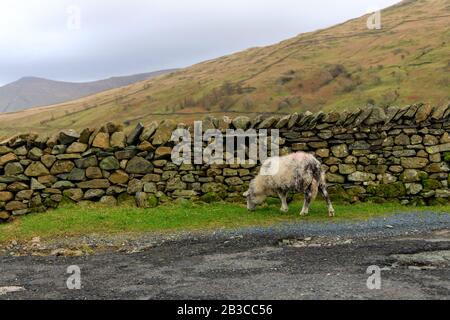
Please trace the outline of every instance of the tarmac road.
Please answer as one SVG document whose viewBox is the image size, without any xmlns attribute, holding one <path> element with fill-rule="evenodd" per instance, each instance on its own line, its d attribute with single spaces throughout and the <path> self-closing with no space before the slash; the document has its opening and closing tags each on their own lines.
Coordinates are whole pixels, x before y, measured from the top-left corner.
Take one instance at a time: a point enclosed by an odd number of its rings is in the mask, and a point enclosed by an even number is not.
<svg viewBox="0 0 450 320">
<path fill-rule="evenodd" d="M 250 299 L 450 299 L 450 215 L 422 214 L 411 213 L 355 224 L 324 223 L 288 225 L 264 229 L 258 228 L 198 234 L 183 234 L 169 239 L 151 235 L 134 240 L 128 250 L 108 250 L 78 257 L 58 256 L 12 256 L 8 252 L 0 257 L 0 299 Z M 81 290 L 68 290 L 66 283 L 68 277 L 67 268 L 72 265 L 79 266 L 81 273 Z M 381 289 L 371 289 L 367 288 L 367 279 L 371 275 L 366 273 L 368 266 L 376 266 L 380 269 Z M 96 241 L 83 239 L 84 242 Z"/>
</svg>

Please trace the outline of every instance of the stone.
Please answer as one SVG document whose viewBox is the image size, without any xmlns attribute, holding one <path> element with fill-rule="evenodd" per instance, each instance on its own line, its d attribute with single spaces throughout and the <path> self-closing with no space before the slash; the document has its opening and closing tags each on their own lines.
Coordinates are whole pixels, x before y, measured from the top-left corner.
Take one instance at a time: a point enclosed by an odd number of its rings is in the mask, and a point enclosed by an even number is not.
<svg viewBox="0 0 450 320">
<path fill-rule="evenodd" d="M 103 178 L 103 174 L 100 168 L 96 167 L 88 167 L 85 172 L 87 178 L 90 179 L 99 179 Z"/>
<path fill-rule="evenodd" d="M 396 177 L 389 173 L 382 173 L 384 174 L 380 174 L 377 178 L 384 184 L 387 184 L 396 182 L 398 180 L 397 177 Z"/>
<path fill-rule="evenodd" d="M 142 133 L 144 129 L 144 125 L 142 123 L 138 123 L 135 128 L 130 134 L 127 139 L 127 144 L 129 145 L 133 145 L 137 144 Z"/>
<path fill-rule="evenodd" d="M 8 191 L 0 191 L 0 202 L 7 202 L 13 199 L 14 197 L 13 193 L 12 193 Z"/>
<path fill-rule="evenodd" d="M 84 158 L 75 160 L 75 164 L 77 168 L 84 169 L 86 169 L 90 167 L 97 167 L 98 165 L 98 161 L 96 156 L 94 155 Z"/>
<path fill-rule="evenodd" d="M 142 191 L 143 187 L 143 183 L 141 180 L 135 179 L 133 179 L 129 181 L 127 190 L 128 194 L 135 194 Z"/>
<path fill-rule="evenodd" d="M 319 149 L 315 151 L 315 155 L 318 157 L 323 158 L 325 158 L 329 157 L 330 153 L 330 150 L 328 149 Z"/>
<path fill-rule="evenodd" d="M 110 146 L 113 148 L 125 148 L 126 146 L 126 136 L 124 132 L 116 132 L 112 134 L 110 140 Z"/>
<path fill-rule="evenodd" d="M 292 151 L 307 151 L 308 149 L 308 147 L 306 143 L 293 143 L 291 149 L 292 147 Z"/>
<path fill-rule="evenodd" d="M 279 118 L 274 116 L 271 116 L 261 122 L 258 126 L 258 129 L 266 129 L 270 128 L 279 121 Z"/>
<path fill-rule="evenodd" d="M 155 121 L 148 125 L 150 126 L 145 127 L 139 139 L 143 142 L 144 141 L 148 141 L 153 135 L 158 127 L 158 123 Z"/>
<path fill-rule="evenodd" d="M 77 202 L 82 200 L 84 195 L 82 189 L 79 189 L 75 188 L 73 189 L 68 189 L 63 191 L 63 195 L 67 198 L 73 201 Z"/>
<path fill-rule="evenodd" d="M 28 206 L 21 201 L 11 201 L 6 204 L 5 209 L 8 211 L 12 211 L 23 210 L 28 209 Z"/>
<path fill-rule="evenodd" d="M 407 194 L 416 195 L 420 193 L 423 189 L 423 188 L 422 184 L 412 183 L 409 183 L 405 184 L 406 189 L 407 193 Z"/>
<path fill-rule="evenodd" d="M 148 199 L 149 197 L 147 193 L 143 192 L 137 192 L 135 196 L 136 204 L 137 207 L 140 208 L 148 208 L 149 206 Z"/>
<path fill-rule="evenodd" d="M 49 171 L 41 162 L 33 162 L 27 167 L 25 171 L 25 175 L 31 177 L 38 177 L 42 176 L 49 175 L 50 172 Z"/>
<path fill-rule="evenodd" d="M 12 152 L 12 149 L 6 146 L 2 145 L 0 145 L 0 155 L 2 155 Z"/>
<path fill-rule="evenodd" d="M 113 156 L 111 156 L 104 158 L 100 163 L 100 168 L 104 170 L 116 170 L 120 168 L 120 165 L 118 160 Z"/>
<path fill-rule="evenodd" d="M 68 181 L 59 181 L 54 184 L 53 184 L 52 188 L 55 189 L 67 189 L 74 188 L 75 186 L 72 182 Z"/>
<path fill-rule="evenodd" d="M 115 197 L 113 196 L 108 195 L 106 196 L 102 196 L 98 202 L 106 206 L 110 207 L 117 206 L 117 201 Z"/>
<path fill-rule="evenodd" d="M 129 148 L 124 150 L 115 152 L 115 157 L 119 160 L 125 160 L 133 158 L 137 153 L 136 149 L 134 148 Z"/>
<path fill-rule="evenodd" d="M 86 200 L 90 200 L 93 199 L 100 198 L 105 194 L 105 190 L 99 189 L 89 189 L 84 193 L 84 197 L 82 197 Z"/>
<path fill-rule="evenodd" d="M 137 174 L 145 174 L 150 173 L 153 169 L 153 165 L 147 160 L 141 157 L 134 157 L 127 163 L 126 170 L 124 170 L 128 173 Z"/>
<path fill-rule="evenodd" d="M 41 162 L 48 168 L 50 169 L 56 160 L 56 156 L 52 155 L 43 155 L 41 158 Z"/>
<path fill-rule="evenodd" d="M 10 216 L 10 214 L 6 211 L 0 211 L 0 219 L 3 220 L 8 220 Z"/>
<path fill-rule="evenodd" d="M 77 184 L 78 188 L 85 189 L 105 189 L 109 187 L 110 185 L 109 181 L 106 179 L 94 179 L 92 180 L 81 182 Z"/>
<path fill-rule="evenodd" d="M 94 130 L 89 128 L 86 128 L 81 132 L 80 137 L 78 140 L 79 142 L 84 144 L 88 144 L 90 139 L 91 134 L 95 131 Z"/>
<path fill-rule="evenodd" d="M 85 171 L 84 169 L 75 168 L 74 167 L 68 176 L 67 179 L 70 181 L 81 181 L 85 180 L 86 176 Z"/>
<path fill-rule="evenodd" d="M 353 164 L 340 164 L 339 167 L 339 173 L 342 174 L 347 175 L 352 173 L 356 171 L 356 166 Z"/>
<path fill-rule="evenodd" d="M 51 174 L 54 175 L 65 173 L 70 173 L 75 166 L 73 162 L 68 160 L 57 160 L 52 167 L 50 171 Z"/>
<path fill-rule="evenodd" d="M 195 180 L 195 176 L 191 173 L 187 174 L 183 176 L 182 177 L 182 181 L 185 182 L 189 183 L 193 183 L 197 180 Z"/>
<path fill-rule="evenodd" d="M 59 143 L 63 145 L 67 145 L 72 143 L 80 138 L 80 134 L 75 131 L 76 130 L 69 129 L 68 130 L 64 130 L 59 133 Z"/>
<path fill-rule="evenodd" d="M 20 200 L 21 201 L 25 200 L 29 200 L 31 199 L 33 194 L 33 190 L 21 190 L 23 191 L 19 191 L 16 195 L 16 200 Z"/>
<path fill-rule="evenodd" d="M 160 199 L 157 199 L 159 198 L 155 196 L 157 195 L 152 194 L 150 195 L 149 196 L 149 197 L 147 201 L 148 201 L 148 205 L 150 208 L 154 208 L 158 206 Z M 162 199 L 161 196 L 160 198 Z"/>
<path fill-rule="evenodd" d="M 409 136 L 404 133 L 401 133 L 401 134 L 395 137 L 394 141 L 396 145 L 408 145 L 410 144 L 410 140 Z"/>
<path fill-rule="evenodd" d="M 17 161 L 18 159 L 16 155 L 17 154 L 12 153 L 8 153 L 0 157 L 0 166 L 5 166 L 7 163 Z"/>
<path fill-rule="evenodd" d="M 449 198 L 450 196 L 450 190 L 446 189 L 437 189 L 439 190 L 435 190 L 435 196 L 438 198 Z"/>
<path fill-rule="evenodd" d="M 155 152 L 155 158 L 157 159 L 166 158 L 170 158 L 172 152 L 172 148 L 168 147 L 163 147 L 161 146 L 157 148 Z"/>
<path fill-rule="evenodd" d="M 143 188 L 144 192 L 149 193 L 155 193 L 159 190 L 157 190 L 157 186 L 156 183 L 152 182 L 148 182 L 146 183 L 145 183 Z"/>
<path fill-rule="evenodd" d="M 52 155 L 57 155 L 64 154 L 66 152 L 67 146 L 65 145 L 55 145 L 52 149 Z"/>
<path fill-rule="evenodd" d="M 346 144 L 339 144 L 341 145 L 336 145 L 331 147 L 331 151 L 333 155 L 337 158 L 344 158 L 348 156 L 349 154 L 348 148 Z"/>
<path fill-rule="evenodd" d="M 31 189 L 34 190 L 42 190 L 46 188 L 45 186 L 35 179 L 33 177 L 31 180 Z"/>
<path fill-rule="evenodd" d="M 251 121 L 249 117 L 243 116 L 239 116 L 232 120 L 233 127 L 237 129 L 247 130 L 247 129 L 249 126 Z"/>
<path fill-rule="evenodd" d="M 326 181 L 330 183 L 336 183 L 341 184 L 345 183 L 345 177 L 342 176 L 338 174 L 327 172 L 326 175 Z"/>
<path fill-rule="evenodd" d="M 408 158 L 401 158 L 401 165 L 406 169 L 418 169 L 423 168 L 428 164 L 429 160 L 425 158 L 415 157 L 412 157 Z"/>
<path fill-rule="evenodd" d="M 433 163 L 425 167 L 425 171 L 430 173 L 449 172 L 450 170 L 449 166 L 444 162 L 440 162 L 442 163 Z"/>
<path fill-rule="evenodd" d="M 433 154 L 443 152 L 450 151 L 450 143 L 446 143 L 448 144 L 443 144 L 439 145 L 426 147 L 425 149 L 429 154 Z"/>
<path fill-rule="evenodd" d="M 127 173 L 121 170 L 119 170 L 111 174 L 110 178 L 109 176 L 109 181 L 114 184 L 125 184 L 128 182 L 129 178 L 129 177 Z"/>
<path fill-rule="evenodd" d="M 28 153 L 28 158 L 35 161 L 39 161 L 43 155 L 43 151 L 40 149 L 36 147 L 33 147 Z"/>
<path fill-rule="evenodd" d="M 24 172 L 24 170 L 22 166 L 19 162 L 9 162 L 5 167 L 5 175 L 10 175 L 12 176 L 20 174 Z"/>
<path fill-rule="evenodd" d="M 438 145 L 439 143 L 439 141 L 435 136 L 431 135 L 425 135 L 425 137 L 423 139 L 423 144 L 426 146 L 431 146 Z"/>
<path fill-rule="evenodd" d="M 397 198 L 406 195 L 406 190 L 405 185 L 401 182 L 394 182 L 396 183 L 384 184 L 376 185 L 372 185 L 367 188 L 367 192 L 369 193 L 385 199 L 388 198 Z"/>
<path fill-rule="evenodd" d="M 161 180 L 161 176 L 157 174 L 148 174 L 144 176 L 142 180 L 145 182 L 160 182 Z"/>
<path fill-rule="evenodd" d="M 180 177 L 176 177 L 167 181 L 166 190 L 167 191 L 183 190 L 187 188 L 187 184 L 185 182 L 181 181 Z"/>
<path fill-rule="evenodd" d="M 416 114 L 415 118 L 415 122 L 418 123 L 422 122 L 428 119 L 428 118 L 431 114 L 433 110 L 433 108 L 431 105 L 427 104 L 420 107 L 419 108 Z"/>
<path fill-rule="evenodd" d="M 374 181 L 376 178 L 375 174 L 365 172 L 357 171 L 348 176 L 348 180 L 354 182 L 363 182 Z"/>
<path fill-rule="evenodd" d="M 67 149 L 66 152 L 69 153 L 82 153 L 86 151 L 89 145 L 77 142 L 73 142 Z"/>
<path fill-rule="evenodd" d="M 243 183 L 242 179 L 238 177 L 230 177 L 225 179 L 225 183 L 230 186 L 233 186 L 242 185 Z"/>
<path fill-rule="evenodd" d="M 215 193 L 220 194 L 226 191 L 226 187 L 223 184 L 212 182 L 208 183 L 204 183 L 201 188 L 201 191 L 204 193 L 214 192 Z"/>
<path fill-rule="evenodd" d="M 169 119 L 170 120 L 165 120 L 160 124 L 153 137 L 152 144 L 156 146 L 162 145 L 169 141 L 171 139 L 172 133 L 177 127 L 177 125 L 174 121 Z"/>
<path fill-rule="evenodd" d="M 428 174 L 425 172 L 412 169 L 407 169 L 400 175 L 399 179 L 404 182 L 406 183 L 410 183 L 420 181 L 423 179 L 428 177 Z"/>
<path fill-rule="evenodd" d="M 109 139 L 109 134 L 105 132 L 99 132 L 95 137 L 92 143 L 92 147 L 103 149 L 108 149 L 110 146 L 110 141 L 109 143 L 110 137 Z"/>
<path fill-rule="evenodd" d="M 384 123 L 387 118 L 387 117 L 383 109 L 379 107 L 372 107 L 372 111 L 370 114 L 370 115 L 364 122 L 366 125 L 371 126 L 378 123 Z"/>
</svg>

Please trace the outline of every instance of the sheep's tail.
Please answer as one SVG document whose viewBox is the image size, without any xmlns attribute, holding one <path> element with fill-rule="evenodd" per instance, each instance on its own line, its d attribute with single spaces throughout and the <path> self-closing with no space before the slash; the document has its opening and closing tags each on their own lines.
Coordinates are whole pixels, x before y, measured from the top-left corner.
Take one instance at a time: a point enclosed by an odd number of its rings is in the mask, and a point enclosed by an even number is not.
<svg viewBox="0 0 450 320">
<path fill-rule="evenodd" d="M 312 195 L 312 199 L 315 199 L 317 195 L 319 190 L 325 182 L 325 175 L 322 171 L 321 169 L 321 165 L 319 161 L 315 159 L 311 169 L 312 169 L 312 180 L 310 186 L 311 193 Z"/>
</svg>

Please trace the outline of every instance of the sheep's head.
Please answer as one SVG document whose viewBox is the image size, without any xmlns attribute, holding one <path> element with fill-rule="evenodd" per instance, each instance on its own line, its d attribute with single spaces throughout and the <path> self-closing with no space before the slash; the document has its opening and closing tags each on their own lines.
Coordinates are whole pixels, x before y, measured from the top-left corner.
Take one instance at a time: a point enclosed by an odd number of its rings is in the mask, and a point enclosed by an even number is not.
<svg viewBox="0 0 450 320">
<path fill-rule="evenodd" d="M 250 212 L 251 211 L 255 210 L 256 206 L 264 202 L 266 198 L 266 196 L 262 189 L 258 187 L 258 185 L 255 180 L 252 180 L 249 186 L 249 189 L 242 195 L 247 198 L 247 208 Z"/>
</svg>

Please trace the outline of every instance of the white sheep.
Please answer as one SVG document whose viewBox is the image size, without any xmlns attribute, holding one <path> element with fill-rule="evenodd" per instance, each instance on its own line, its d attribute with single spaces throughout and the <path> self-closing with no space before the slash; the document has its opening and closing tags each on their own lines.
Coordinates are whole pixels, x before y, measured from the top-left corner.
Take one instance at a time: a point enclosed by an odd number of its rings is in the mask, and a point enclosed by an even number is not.
<svg viewBox="0 0 450 320">
<path fill-rule="evenodd" d="M 328 194 L 325 176 L 321 169 L 321 164 L 313 155 L 302 152 L 298 152 L 286 156 L 269 158 L 263 162 L 259 175 L 250 182 L 249 190 L 243 194 L 247 199 L 247 206 L 248 210 L 254 210 L 256 206 L 264 202 L 267 196 L 278 195 L 281 200 L 282 205 L 280 211 L 287 212 L 289 208 L 286 199 L 289 192 L 305 194 L 303 209 L 299 215 L 308 215 L 310 204 L 315 198 L 319 189 L 327 203 L 329 216 L 333 217 L 335 212 Z"/>
</svg>

